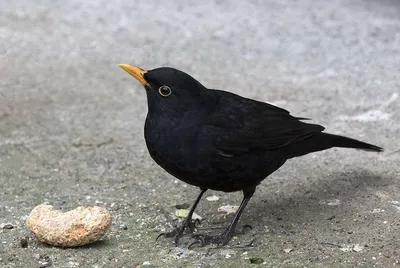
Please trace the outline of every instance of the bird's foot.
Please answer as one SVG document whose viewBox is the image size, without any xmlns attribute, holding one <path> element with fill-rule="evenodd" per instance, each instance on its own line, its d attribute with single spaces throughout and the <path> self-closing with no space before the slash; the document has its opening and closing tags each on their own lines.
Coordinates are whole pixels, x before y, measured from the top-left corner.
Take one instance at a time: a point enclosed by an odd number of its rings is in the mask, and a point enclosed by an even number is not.
<svg viewBox="0 0 400 268">
<path fill-rule="evenodd" d="M 217 246 L 218 247 L 226 245 L 234 235 L 240 234 L 244 234 L 246 231 L 246 229 L 252 229 L 252 226 L 248 225 L 244 225 L 240 230 L 236 230 L 228 227 L 221 235 L 211 236 L 212 235 L 196 234 L 191 237 L 195 238 L 195 241 L 188 246 L 190 250 L 193 246 L 198 245 L 201 247 L 211 244 L 216 244 Z"/>
<path fill-rule="evenodd" d="M 200 220 L 199 219 L 193 220 L 189 219 L 185 219 L 181 224 L 180 226 L 176 227 L 173 231 L 159 234 L 156 239 L 156 241 L 161 237 L 171 238 L 174 237 L 174 244 L 178 246 L 179 240 L 183 235 L 186 229 L 189 233 L 193 233 L 196 227 L 196 224 L 200 224 Z"/>
</svg>

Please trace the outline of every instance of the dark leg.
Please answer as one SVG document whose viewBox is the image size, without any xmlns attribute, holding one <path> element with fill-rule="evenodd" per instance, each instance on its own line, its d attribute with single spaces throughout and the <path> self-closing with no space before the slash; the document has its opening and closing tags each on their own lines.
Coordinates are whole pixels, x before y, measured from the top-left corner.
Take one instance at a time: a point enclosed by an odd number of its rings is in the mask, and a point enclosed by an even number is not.
<svg viewBox="0 0 400 268">
<path fill-rule="evenodd" d="M 192 221 L 192 217 L 195 210 L 203 195 L 207 190 L 208 189 L 201 189 L 201 192 L 197 198 L 195 202 L 191 208 L 186 218 L 185 217 L 184 223 L 188 222 L 188 227 L 189 227 L 191 232 L 195 231 L 194 230 L 195 225 L 194 224 Z M 189 225 L 192 224 L 194 225 Z"/>
<path fill-rule="evenodd" d="M 178 245 L 179 240 L 182 236 L 186 228 L 189 228 L 190 232 L 193 232 L 195 227 L 196 221 L 193 221 L 192 218 L 194 212 L 203 195 L 207 190 L 208 189 L 205 189 L 201 188 L 201 192 L 197 198 L 195 202 L 191 208 L 187 216 L 180 226 L 171 232 L 167 233 L 163 233 L 159 235 L 156 239 L 156 242 L 161 236 L 170 237 L 174 237 L 174 241 L 175 245 Z"/>
<path fill-rule="evenodd" d="M 256 187 L 252 187 L 243 190 L 243 194 L 244 196 L 242 201 L 237 212 L 235 214 L 229 225 L 221 235 L 215 237 L 211 236 L 206 236 L 202 235 L 194 236 L 198 238 L 199 238 L 200 244 L 205 245 L 205 244 L 214 243 L 218 245 L 225 245 L 228 243 L 232 236 L 235 232 L 236 226 L 242 213 L 244 210 L 248 202 L 254 194 L 255 190 Z M 199 244 L 198 240 L 197 242 L 191 244 L 189 247 L 195 244 Z"/>
</svg>

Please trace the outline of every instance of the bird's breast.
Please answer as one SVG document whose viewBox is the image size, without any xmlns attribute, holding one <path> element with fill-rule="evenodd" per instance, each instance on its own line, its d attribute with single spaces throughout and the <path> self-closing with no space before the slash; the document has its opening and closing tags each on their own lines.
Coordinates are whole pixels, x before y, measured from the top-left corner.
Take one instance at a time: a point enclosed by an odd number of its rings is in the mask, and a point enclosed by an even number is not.
<svg viewBox="0 0 400 268">
<path fill-rule="evenodd" d="M 147 117 L 145 127 L 145 139 L 148 150 L 152 158 L 162 167 L 170 173 L 176 176 L 178 170 L 182 171 L 188 168 L 192 165 L 196 165 L 196 156 L 198 156 L 198 152 L 196 139 L 198 134 L 195 128 L 183 128 L 178 124 L 170 120 L 157 120 Z"/>
</svg>

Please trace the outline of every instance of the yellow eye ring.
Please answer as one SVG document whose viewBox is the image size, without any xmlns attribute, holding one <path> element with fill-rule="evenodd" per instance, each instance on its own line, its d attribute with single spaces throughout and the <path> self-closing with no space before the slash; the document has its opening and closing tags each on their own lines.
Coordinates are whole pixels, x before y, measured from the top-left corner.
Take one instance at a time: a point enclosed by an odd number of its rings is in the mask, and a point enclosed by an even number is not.
<svg viewBox="0 0 400 268">
<path fill-rule="evenodd" d="M 172 92 L 170 88 L 169 87 L 164 85 L 164 86 L 159 87 L 159 89 L 158 90 L 160 95 L 164 97 L 165 97 L 169 96 Z"/>
</svg>

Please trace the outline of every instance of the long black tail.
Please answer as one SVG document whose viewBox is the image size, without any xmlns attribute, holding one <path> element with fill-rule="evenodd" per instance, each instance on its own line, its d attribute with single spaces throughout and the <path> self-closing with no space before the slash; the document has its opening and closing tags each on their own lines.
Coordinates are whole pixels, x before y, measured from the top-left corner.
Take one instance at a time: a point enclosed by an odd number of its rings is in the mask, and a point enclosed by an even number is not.
<svg viewBox="0 0 400 268">
<path fill-rule="evenodd" d="M 320 136 L 328 141 L 332 144 L 332 147 L 353 148 L 369 151 L 382 152 L 383 148 L 370 144 L 361 141 L 346 137 L 343 136 L 326 133 L 321 133 Z"/>
<path fill-rule="evenodd" d="M 382 148 L 377 146 L 360 141 L 350 138 L 342 136 L 326 133 L 321 132 L 303 140 L 298 141 L 288 145 L 284 147 L 284 151 L 288 159 L 294 157 L 305 155 L 312 152 L 320 151 L 328 149 L 334 147 L 351 148 L 377 152 L 381 152 L 384 150 Z"/>
</svg>

